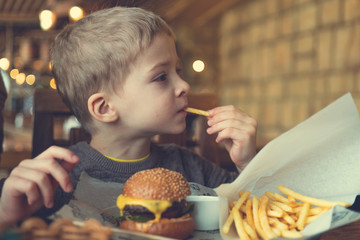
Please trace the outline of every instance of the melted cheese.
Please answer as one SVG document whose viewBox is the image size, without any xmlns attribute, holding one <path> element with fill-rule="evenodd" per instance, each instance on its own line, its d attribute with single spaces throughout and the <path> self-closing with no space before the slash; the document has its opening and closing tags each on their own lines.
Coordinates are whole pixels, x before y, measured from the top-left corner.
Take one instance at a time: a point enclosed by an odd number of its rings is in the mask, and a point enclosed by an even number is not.
<svg viewBox="0 0 360 240">
<path fill-rule="evenodd" d="M 120 213 L 122 217 L 123 215 L 123 210 L 126 205 L 132 206 L 130 205 L 138 205 L 142 206 L 146 208 L 155 215 L 155 219 L 154 220 L 155 222 L 159 221 L 163 212 L 164 212 L 172 205 L 171 201 L 165 200 L 149 200 L 139 199 L 128 197 L 122 196 L 124 195 L 120 195 L 117 199 L 117 205 L 120 210 Z"/>
</svg>

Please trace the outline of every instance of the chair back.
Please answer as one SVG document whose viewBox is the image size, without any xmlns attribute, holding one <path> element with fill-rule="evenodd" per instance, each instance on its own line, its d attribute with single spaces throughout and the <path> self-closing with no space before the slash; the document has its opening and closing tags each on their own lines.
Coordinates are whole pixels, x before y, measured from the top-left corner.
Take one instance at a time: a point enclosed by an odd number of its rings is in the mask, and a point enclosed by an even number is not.
<svg viewBox="0 0 360 240">
<path fill-rule="evenodd" d="M 73 115 L 69 109 L 64 103 L 59 95 L 56 90 L 48 89 L 36 89 L 34 95 L 33 114 L 34 118 L 33 123 L 32 154 L 32 158 L 38 155 L 49 147 L 55 145 L 64 147 L 68 147 L 73 144 L 79 141 L 83 140 L 90 141 L 90 136 L 85 130 L 81 128 L 76 129 L 71 129 L 69 135 L 69 139 L 57 139 L 55 135 L 56 127 L 62 131 L 62 120 L 60 127 L 56 124 L 58 119 L 63 119 L 69 117 Z"/>
</svg>

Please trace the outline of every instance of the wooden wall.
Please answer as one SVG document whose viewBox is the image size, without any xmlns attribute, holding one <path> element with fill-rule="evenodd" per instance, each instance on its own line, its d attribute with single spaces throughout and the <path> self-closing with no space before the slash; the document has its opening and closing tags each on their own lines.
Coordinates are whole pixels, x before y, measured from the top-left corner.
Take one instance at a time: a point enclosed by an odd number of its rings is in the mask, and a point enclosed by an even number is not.
<svg viewBox="0 0 360 240">
<path fill-rule="evenodd" d="M 259 124 L 258 138 L 261 143 L 272 139 L 304 120 L 347 92 L 351 92 L 360 110 L 360 0 L 254 0 L 252 1 L 239 1 L 239 4 L 227 11 L 220 20 L 219 35 L 220 74 L 219 83 L 220 103 L 225 104 L 234 104 L 243 109 L 258 120 Z"/>
</svg>

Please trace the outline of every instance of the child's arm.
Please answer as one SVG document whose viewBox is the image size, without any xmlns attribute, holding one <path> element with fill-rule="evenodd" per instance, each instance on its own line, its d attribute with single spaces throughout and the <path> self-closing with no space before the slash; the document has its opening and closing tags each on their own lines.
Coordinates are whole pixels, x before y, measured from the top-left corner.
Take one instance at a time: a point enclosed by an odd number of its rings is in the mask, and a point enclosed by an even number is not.
<svg viewBox="0 0 360 240">
<path fill-rule="evenodd" d="M 224 144 L 232 160 L 238 168 L 243 169 L 247 164 L 256 154 L 256 143 L 257 121 L 244 112 L 232 106 L 223 106 L 209 110 L 210 116 L 208 123 L 209 127 L 206 131 L 210 134 L 217 134 L 216 142 Z"/>
<path fill-rule="evenodd" d="M 16 222 L 29 216 L 44 206 L 49 208 L 53 206 L 54 194 L 56 188 L 60 185 L 64 191 L 68 192 L 72 191 L 73 187 L 70 178 L 68 174 L 79 160 L 77 156 L 69 150 L 54 146 L 48 149 L 34 159 L 29 159 L 21 161 L 19 165 L 15 168 L 12 171 L 4 184 L 0 201 L 0 221 Z"/>
</svg>

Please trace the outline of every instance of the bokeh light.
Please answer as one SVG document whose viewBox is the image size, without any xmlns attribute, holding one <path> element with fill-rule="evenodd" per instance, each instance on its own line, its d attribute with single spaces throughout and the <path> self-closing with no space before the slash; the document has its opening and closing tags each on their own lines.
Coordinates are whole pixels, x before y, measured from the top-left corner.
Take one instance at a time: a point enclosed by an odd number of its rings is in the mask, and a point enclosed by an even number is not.
<svg viewBox="0 0 360 240">
<path fill-rule="evenodd" d="M 12 69 L 10 72 L 10 76 L 12 79 L 16 79 L 17 75 L 19 74 L 19 70 L 17 69 Z"/>
<path fill-rule="evenodd" d="M 73 6 L 69 11 L 69 15 L 72 20 L 77 21 L 83 17 L 83 11 L 80 7 L 76 6 Z"/>
<path fill-rule="evenodd" d="M 50 86 L 52 89 L 56 89 L 56 83 L 54 78 L 53 77 L 50 81 Z"/>
<path fill-rule="evenodd" d="M 0 68 L 4 70 L 5 71 L 7 71 L 9 69 L 10 65 L 10 61 L 6 58 L 1 58 L 0 61 Z"/>
<path fill-rule="evenodd" d="M 26 77 L 25 73 L 20 73 L 16 76 L 15 80 L 18 85 L 21 85 L 25 83 Z"/>
<path fill-rule="evenodd" d="M 31 74 L 30 73 L 27 77 L 26 75 L 26 79 L 25 79 L 27 84 L 29 85 L 33 85 L 34 84 L 36 79 L 35 75 Z"/>
<path fill-rule="evenodd" d="M 192 66 L 194 71 L 197 72 L 202 72 L 205 68 L 205 63 L 201 60 L 197 60 L 195 61 L 194 61 Z"/>
<path fill-rule="evenodd" d="M 44 10 L 39 13 L 40 26 L 44 31 L 48 30 L 54 25 L 56 18 L 55 14 L 52 11 L 48 10 Z"/>
</svg>

